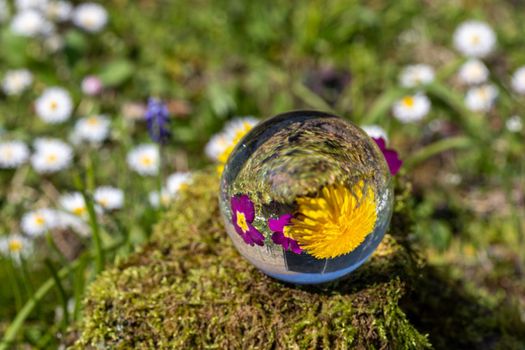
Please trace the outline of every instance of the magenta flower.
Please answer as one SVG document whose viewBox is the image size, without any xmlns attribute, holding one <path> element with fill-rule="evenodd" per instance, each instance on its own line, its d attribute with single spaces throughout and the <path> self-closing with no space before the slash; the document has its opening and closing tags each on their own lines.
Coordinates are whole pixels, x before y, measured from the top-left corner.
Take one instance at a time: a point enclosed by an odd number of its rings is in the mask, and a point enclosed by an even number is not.
<svg viewBox="0 0 525 350">
<path fill-rule="evenodd" d="M 263 247 L 264 241 L 264 237 L 252 224 L 255 217 L 255 210 L 254 205 L 247 195 L 244 194 L 239 196 L 232 196 L 231 200 L 232 218 L 232 223 L 236 231 L 243 239 L 246 243 L 252 246 L 256 244 Z"/>
<path fill-rule="evenodd" d="M 373 138 L 373 139 L 379 147 L 383 154 L 388 165 L 390 171 L 392 175 L 396 175 L 403 163 L 403 161 L 399 159 L 398 154 L 395 150 L 386 148 L 386 141 L 381 137 L 379 138 Z"/>
<path fill-rule="evenodd" d="M 285 236 L 284 232 L 291 222 L 292 215 L 288 214 L 285 214 L 276 219 L 269 218 L 268 222 L 268 226 L 270 230 L 274 232 L 271 237 L 274 243 L 282 246 L 286 250 L 290 249 L 293 253 L 300 254 L 302 250 L 294 239 Z"/>
</svg>

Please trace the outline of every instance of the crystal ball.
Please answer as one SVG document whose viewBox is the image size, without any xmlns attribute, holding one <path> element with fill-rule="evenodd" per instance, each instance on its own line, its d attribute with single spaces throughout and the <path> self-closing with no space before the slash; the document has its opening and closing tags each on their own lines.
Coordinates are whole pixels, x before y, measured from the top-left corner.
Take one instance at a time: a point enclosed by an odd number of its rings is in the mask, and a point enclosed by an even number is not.
<svg viewBox="0 0 525 350">
<path fill-rule="evenodd" d="M 373 140 L 357 126 L 335 115 L 313 111 L 295 111 L 278 115 L 259 124 L 244 136 L 231 153 L 222 173 L 219 199 L 221 211 L 227 232 L 239 253 L 266 274 L 283 281 L 300 284 L 316 284 L 338 279 L 354 270 L 364 263 L 380 243 L 389 224 L 393 205 L 392 179 L 384 156 Z"/>
</svg>

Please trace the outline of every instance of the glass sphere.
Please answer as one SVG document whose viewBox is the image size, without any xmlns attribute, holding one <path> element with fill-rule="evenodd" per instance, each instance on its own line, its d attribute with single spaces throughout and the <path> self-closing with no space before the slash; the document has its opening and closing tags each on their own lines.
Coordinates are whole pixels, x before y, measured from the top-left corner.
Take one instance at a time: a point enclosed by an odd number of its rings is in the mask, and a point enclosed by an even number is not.
<svg viewBox="0 0 525 350">
<path fill-rule="evenodd" d="M 238 143 L 230 156 L 222 174 L 220 192 L 220 206 L 226 229 L 236 248 L 244 257 L 265 273 L 275 278 L 288 282 L 302 284 L 312 284 L 330 281 L 344 276 L 363 264 L 376 248 L 382 239 L 390 221 L 393 204 L 392 180 L 387 164 L 381 151 L 372 139 L 357 126 L 336 116 L 316 111 L 296 111 L 276 116 L 257 125 Z"/>
</svg>

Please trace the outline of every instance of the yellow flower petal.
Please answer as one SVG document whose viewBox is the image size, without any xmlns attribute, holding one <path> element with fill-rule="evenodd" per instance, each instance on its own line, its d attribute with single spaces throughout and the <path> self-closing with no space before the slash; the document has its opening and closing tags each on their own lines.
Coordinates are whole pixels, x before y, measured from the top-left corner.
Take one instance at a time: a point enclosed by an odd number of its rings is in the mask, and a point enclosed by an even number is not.
<svg viewBox="0 0 525 350">
<path fill-rule="evenodd" d="M 332 258 L 346 254 L 357 248 L 373 230 L 377 217 L 375 201 L 375 195 L 372 188 L 368 186 L 364 192 L 364 182 L 360 181 L 352 190 L 342 185 L 333 185 L 324 187 L 318 197 L 301 197 L 297 199 L 298 212 L 286 234 L 297 241 L 300 247 L 310 254 L 319 259 Z"/>
<path fill-rule="evenodd" d="M 239 130 L 237 130 L 231 142 L 223 151 L 218 157 L 219 164 L 217 168 L 218 174 L 222 174 L 225 165 L 231 153 L 237 144 L 253 127 L 250 123 L 245 122 Z"/>
</svg>

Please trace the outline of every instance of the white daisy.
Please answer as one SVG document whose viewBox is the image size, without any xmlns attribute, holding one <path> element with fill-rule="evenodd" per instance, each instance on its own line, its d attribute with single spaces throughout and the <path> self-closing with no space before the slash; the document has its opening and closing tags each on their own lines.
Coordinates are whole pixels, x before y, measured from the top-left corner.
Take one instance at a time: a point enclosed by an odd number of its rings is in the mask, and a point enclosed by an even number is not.
<svg viewBox="0 0 525 350">
<path fill-rule="evenodd" d="M 477 59 L 470 59 L 462 65 L 460 69 L 458 74 L 459 80 L 465 84 L 470 85 L 474 85 L 483 83 L 487 80 L 489 75 L 489 71 L 483 62 Z"/>
<path fill-rule="evenodd" d="M 230 144 L 232 140 L 226 133 L 221 132 L 212 136 L 208 142 L 205 147 L 205 154 L 212 160 L 217 161 L 219 156 Z"/>
<path fill-rule="evenodd" d="M 89 32 L 98 32 L 102 30 L 105 26 L 107 22 L 108 18 L 107 12 L 104 7 L 98 4 L 94 3 L 85 3 L 76 7 L 74 11 L 72 20 L 75 25 Z"/>
<path fill-rule="evenodd" d="M 454 33 L 453 38 L 455 48 L 465 56 L 482 58 L 491 53 L 495 46 L 496 42 L 496 35 L 489 25 L 480 21 L 466 21 L 459 26 Z"/>
<path fill-rule="evenodd" d="M 16 233 L 6 236 L 0 237 L 0 253 L 7 257 L 10 257 L 17 261 L 28 256 L 32 251 L 33 248 L 32 241 L 21 235 Z"/>
<path fill-rule="evenodd" d="M 189 172 L 177 172 L 172 174 L 167 178 L 166 183 L 166 188 L 169 194 L 173 196 L 177 194 L 181 188 L 183 188 L 188 185 L 191 179 L 191 173 Z"/>
<path fill-rule="evenodd" d="M 141 144 L 130 151 L 127 156 L 127 162 L 130 168 L 135 171 L 141 175 L 154 175 L 158 174 L 159 170 L 159 164 L 160 158 L 158 146 L 154 144 Z"/>
<path fill-rule="evenodd" d="M 111 211 L 112 210 L 121 209 L 123 205 L 124 199 L 124 192 L 120 189 L 113 187 L 107 186 L 103 186 L 96 189 L 94 193 L 94 198 L 97 204 L 105 210 Z"/>
<path fill-rule="evenodd" d="M 515 71 L 512 77 L 512 82 L 511 82 L 513 90 L 519 94 L 524 94 L 525 96 L 525 66 L 524 66 L 522 67 L 521 67 Z"/>
<path fill-rule="evenodd" d="M 42 10 L 46 7 L 48 0 L 15 0 L 15 5 L 18 10 L 27 10 L 29 9 Z"/>
<path fill-rule="evenodd" d="M 18 35 L 28 37 L 34 37 L 38 35 L 47 35 L 51 33 L 54 29 L 52 23 L 48 22 L 40 13 L 34 10 L 30 9 L 17 13 L 12 19 L 10 28 L 12 32 Z"/>
<path fill-rule="evenodd" d="M 405 87 L 410 88 L 431 83 L 434 79 L 435 75 L 434 70 L 431 66 L 424 64 L 418 64 L 414 65 L 410 65 L 405 67 L 401 73 L 399 79 L 401 86 Z"/>
<path fill-rule="evenodd" d="M 431 103 L 427 96 L 420 94 L 413 95 L 408 95 L 404 97 L 395 103 L 393 107 L 393 113 L 394 117 L 403 123 L 408 123 L 418 121 L 424 118 L 428 113 L 430 111 Z"/>
<path fill-rule="evenodd" d="M 43 234 L 48 230 L 52 229 L 57 223 L 57 216 L 55 211 L 51 209 L 40 209 L 33 211 L 29 212 L 23 215 L 20 226 L 24 233 L 30 236 L 39 236 Z"/>
<path fill-rule="evenodd" d="M 36 111 L 38 115 L 44 122 L 53 124 L 62 122 L 70 118 L 73 108 L 73 103 L 70 94 L 65 89 L 57 87 L 52 87 L 45 90 L 40 97 L 36 100 L 35 105 Z"/>
<path fill-rule="evenodd" d="M 30 153 L 29 149 L 26 144 L 20 141 L 7 141 L 3 142 L 0 142 L 0 168 L 16 168 L 24 163 L 28 160 Z"/>
<path fill-rule="evenodd" d="M 494 85 L 490 84 L 486 84 L 481 86 L 472 88 L 468 90 L 465 99 L 465 104 L 468 109 L 475 112 L 485 112 L 491 109 L 498 94 L 498 90 Z"/>
<path fill-rule="evenodd" d="M 243 131 L 247 129 L 251 129 L 259 123 L 259 119 L 249 116 L 247 117 L 238 117 L 233 119 L 226 123 L 223 129 L 224 132 L 232 137 L 236 136 L 240 132 L 238 131 Z"/>
<path fill-rule="evenodd" d="M 517 115 L 515 115 L 511 117 L 506 121 L 506 128 L 511 132 L 516 132 L 514 133 L 520 132 L 523 128 L 523 124 L 521 118 Z"/>
<path fill-rule="evenodd" d="M 110 122 L 108 118 L 102 115 L 95 115 L 80 119 L 76 122 L 73 133 L 74 133 L 74 138 L 79 141 L 85 141 L 93 143 L 99 143 L 103 141 L 108 137 L 109 131 Z"/>
<path fill-rule="evenodd" d="M 169 205 L 171 202 L 173 198 L 173 196 L 169 193 L 167 189 L 163 188 L 160 193 L 157 191 L 150 192 L 148 197 L 151 205 L 156 208 L 160 206 L 161 204 L 165 207 Z"/>
<path fill-rule="evenodd" d="M 63 22 L 69 20 L 71 16 L 73 11 L 73 7 L 71 3 L 67 1 L 59 0 L 51 1 L 45 6 L 44 12 L 49 19 L 54 21 Z"/>
<path fill-rule="evenodd" d="M 58 139 L 37 139 L 34 144 L 35 152 L 31 158 L 31 163 L 36 172 L 41 173 L 52 173 L 67 168 L 71 163 L 73 156 L 72 147 Z"/>
<path fill-rule="evenodd" d="M 29 70 L 25 69 L 19 69 L 7 71 L 2 82 L 2 89 L 6 95 L 20 95 L 24 91 L 32 84 L 33 80 L 33 75 Z"/>
<path fill-rule="evenodd" d="M 372 138 L 382 138 L 386 141 L 388 141 L 387 133 L 386 132 L 383 128 L 378 125 L 365 125 L 360 127 Z"/>
<path fill-rule="evenodd" d="M 84 198 L 80 192 L 73 192 L 62 195 L 59 199 L 60 206 L 66 211 L 71 213 L 81 218 L 86 218 L 88 215 L 88 210 Z"/>
<path fill-rule="evenodd" d="M 235 118 L 226 124 L 221 132 L 213 136 L 206 145 L 205 150 L 206 155 L 211 159 L 215 161 L 219 160 L 220 156 L 225 153 L 225 151 L 235 145 L 239 138 L 259 123 L 258 119 L 251 117 L 245 117 L 243 118 Z"/>
<path fill-rule="evenodd" d="M 86 77 L 82 80 L 81 87 L 83 93 L 89 96 L 92 96 L 97 95 L 101 92 L 103 87 L 102 82 L 98 77 L 92 75 Z"/>
<path fill-rule="evenodd" d="M 60 139 L 44 137 L 39 137 L 34 140 L 33 145 L 33 146 L 36 151 L 40 151 L 50 145 L 57 144 L 57 142 L 62 142 Z"/>
</svg>

